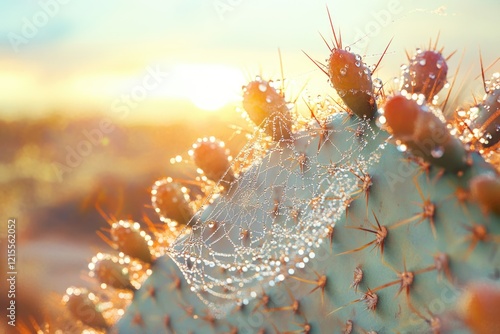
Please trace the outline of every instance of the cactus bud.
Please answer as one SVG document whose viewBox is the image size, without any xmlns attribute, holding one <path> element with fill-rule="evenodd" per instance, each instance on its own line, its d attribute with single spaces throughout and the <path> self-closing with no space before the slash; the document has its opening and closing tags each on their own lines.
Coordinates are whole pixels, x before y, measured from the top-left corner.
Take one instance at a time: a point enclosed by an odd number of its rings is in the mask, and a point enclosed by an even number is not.
<svg viewBox="0 0 500 334">
<path fill-rule="evenodd" d="M 93 293 L 89 292 L 86 289 L 71 287 L 67 289 L 66 294 L 63 298 L 64 303 L 74 318 L 80 321 L 84 324 L 93 328 L 100 329 L 108 329 L 109 326 L 103 314 L 98 305 L 97 298 Z"/>
<path fill-rule="evenodd" d="M 128 269 L 124 267 L 124 263 L 120 263 L 119 259 L 100 253 L 94 257 L 89 265 L 90 273 L 90 277 L 96 277 L 101 283 L 119 290 L 130 290 L 134 291 L 135 289 L 130 280 Z"/>
<path fill-rule="evenodd" d="M 171 219 L 181 226 L 186 226 L 193 216 L 194 213 L 190 206 L 187 198 L 186 189 L 179 184 L 175 182 L 170 178 L 166 178 L 161 180 L 156 181 L 152 189 L 151 194 L 152 205 L 162 221 L 167 221 L 167 219 Z"/>
<path fill-rule="evenodd" d="M 361 56 L 355 54 L 345 50 L 334 48 L 330 56 L 328 66 L 328 74 L 332 85 L 337 91 L 339 95 L 346 105 L 351 109 L 353 113 L 360 117 L 372 118 L 375 114 L 377 110 L 377 106 L 373 92 L 371 73 L 370 69 L 362 61 Z"/>
<path fill-rule="evenodd" d="M 451 135 L 446 126 L 439 118 L 432 113 L 428 111 L 426 105 L 419 105 L 415 100 L 409 99 L 401 95 L 396 95 L 388 100 L 384 108 L 384 118 L 387 123 L 390 132 L 410 149 L 413 154 L 422 158 L 432 164 L 441 167 L 450 172 L 457 172 L 466 169 L 466 152 L 460 141 Z"/>
<path fill-rule="evenodd" d="M 208 138 L 198 139 L 196 143 L 193 145 L 193 149 L 189 151 L 189 155 L 193 158 L 194 162 L 198 168 L 202 169 L 205 175 L 210 179 L 216 182 L 222 181 L 220 182 L 227 187 L 235 180 L 234 174 L 231 168 L 229 152 L 225 147 L 225 143 L 212 137 Z"/>
<path fill-rule="evenodd" d="M 112 224 L 110 233 L 112 241 L 114 242 L 118 250 L 126 255 L 137 259 L 146 263 L 152 263 L 153 259 L 150 248 L 153 243 L 150 236 L 140 229 L 139 223 L 121 220 Z"/>
<path fill-rule="evenodd" d="M 250 82 L 247 86 L 243 87 L 243 106 L 251 121 L 258 126 L 263 126 L 264 131 L 273 138 L 274 142 L 283 139 L 290 139 L 292 132 L 292 118 L 286 102 L 283 96 L 268 82 L 263 80 L 259 77 L 254 81 Z"/>
</svg>

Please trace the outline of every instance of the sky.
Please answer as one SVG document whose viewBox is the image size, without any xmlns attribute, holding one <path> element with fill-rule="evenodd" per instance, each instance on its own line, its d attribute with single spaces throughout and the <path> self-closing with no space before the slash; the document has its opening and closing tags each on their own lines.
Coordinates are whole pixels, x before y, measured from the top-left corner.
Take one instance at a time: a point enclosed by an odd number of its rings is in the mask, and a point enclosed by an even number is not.
<svg viewBox="0 0 500 334">
<path fill-rule="evenodd" d="M 487 66 L 500 56 L 500 40 L 495 29 L 500 11 L 500 0 L 463 1 L 361 0 L 352 1 L 278 0 L 152 0 L 145 2 L 125 0 L 36 0 L 0 1 L 0 118 L 38 117 L 56 111 L 72 116 L 98 111 L 122 116 L 131 121 L 171 121 L 184 118 L 192 112 L 212 112 L 237 105 L 242 86 L 256 75 L 277 79 L 281 76 L 278 48 L 281 52 L 284 71 L 290 96 L 296 96 L 306 82 L 311 93 L 332 94 L 325 75 L 306 58 L 303 51 L 323 63 L 329 52 L 320 35 L 331 41 L 332 37 L 326 7 L 330 9 L 334 26 L 341 31 L 344 45 L 351 45 L 351 50 L 362 55 L 368 64 L 376 64 L 390 39 L 394 38 L 377 74 L 386 81 L 399 74 L 399 66 L 406 61 L 405 49 L 411 53 L 415 47 L 424 47 L 440 33 L 439 46 L 445 46 L 444 55 L 459 50 L 450 62 L 450 78 L 465 51 L 461 71 L 470 74 L 461 80 L 473 85 L 470 91 L 476 91 L 481 83 L 476 77 L 479 73 L 479 48 Z M 499 62 L 490 72 L 500 69 Z"/>
</svg>

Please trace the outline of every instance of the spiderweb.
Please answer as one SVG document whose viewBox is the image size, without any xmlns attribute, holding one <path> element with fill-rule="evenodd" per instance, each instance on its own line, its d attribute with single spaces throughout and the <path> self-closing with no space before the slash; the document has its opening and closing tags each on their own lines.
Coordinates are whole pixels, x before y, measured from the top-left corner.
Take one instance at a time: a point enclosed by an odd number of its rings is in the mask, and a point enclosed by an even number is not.
<svg viewBox="0 0 500 334">
<path fill-rule="evenodd" d="M 315 255 L 315 250 L 325 242 L 328 232 L 343 215 L 353 196 L 362 196 L 360 176 L 365 174 L 371 165 L 376 163 L 384 146 L 365 149 L 379 132 L 368 121 L 351 118 L 344 112 L 336 112 L 324 118 L 323 126 L 313 121 L 291 134 L 291 138 L 270 144 L 265 154 L 257 155 L 269 142 L 264 132 L 258 130 L 234 161 L 252 161 L 233 183 L 225 194 L 214 194 L 209 203 L 200 210 L 190 223 L 191 233 L 175 241 L 169 253 L 183 273 L 192 290 L 221 317 L 235 303 L 246 304 L 260 292 L 263 286 L 276 284 L 306 265 Z M 265 122 L 274 122 L 273 126 L 281 126 L 279 116 Z M 266 123 L 259 128 L 266 128 Z"/>
</svg>

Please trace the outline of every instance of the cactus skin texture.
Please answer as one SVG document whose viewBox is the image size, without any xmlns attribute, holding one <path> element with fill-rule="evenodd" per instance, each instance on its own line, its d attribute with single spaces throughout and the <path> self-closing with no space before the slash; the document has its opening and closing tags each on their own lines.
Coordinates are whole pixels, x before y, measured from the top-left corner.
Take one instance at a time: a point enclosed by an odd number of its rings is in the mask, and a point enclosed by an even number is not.
<svg viewBox="0 0 500 334">
<path fill-rule="evenodd" d="M 456 318 L 455 308 L 468 282 L 482 280 L 494 283 L 500 260 L 495 251 L 500 230 L 499 216 L 484 215 L 469 195 L 459 196 L 461 190 L 468 194 L 468 183 L 473 176 L 494 172 L 478 154 L 472 154 L 472 164 L 461 177 L 433 166 L 429 170 L 407 158 L 391 144 L 384 149 L 379 163 L 365 171 L 373 181 L 367 192 L 370 197 L 358 196 L 347 209 L 347 217 L 333 226 L 333 234 L 325 233 L 323 237 L 325 241 L 309 264 L 273 287 L 263 287 L 256 298 L 247 305 L 237 306 L 225 318 L 216 320 L 209 309 L 192 293 L 184 282 L 172 289 L 174 278 L 182 278 L 182 274 L 168 255 L 159 259 L 151 276 L 136 295 L 132 304 L 114 329 L 119 333 L 160 333 L 168 330 L 178 333 L 252 333 L 265 332 L 344 333 L 347 327 L 353 326 L 352 333 L 387 332 L 415 333 L 426 332 L 441 333 L 449 329 L 455 333 L 468 332 Z M 368 154 L 387 139 L 387 134 L 381 134 L 364 149 L 364 154 Z M 329 124 L 334 128 L 344 127 L 345 131 L 357 122 L 351 118 L 343 125 L 340 118 L 335 124 Z M 307 153 L 314 154 L 317 150 L 317 138 L 310 143 Z M 466 322 L 477 321 L 477 313 L 472 320 L 466 318 Z M 481 226 L 487 231 L 480 236 Z M 151 290 L 156 291 L 153 298 L 150 294 Z"/>
<path fill-rule="evenodd" d="M 219 193 L 195 216 L 178 184 L 167 179 L 157 182 L 154 188 L 155 208 L 163 221 L 179 219 L 179 227 L 190 226 L 195 232 L 196 224 L 212 224 L 203 214 L 219 210 L 226 227 L 241 226 L 246 216 L 217 205 L 226 200 L 254 205 L 260 201 L 270 215 L 281 216 L 287 209 L 292 218 L 275 222 L 299 222 L 315 210 L 326 210 L 334 200 L 341 214 L 333 220 L 319 221 L 311 247 L 298 243 L 298 250 L 282 254 L 268 254 L 286 263 L 286 270 L 252 288 L 251 298 L 225 300 L 227 313 L 222 316 L 208 302 L 217 304 L 217 298 L 191 285 L 174 249 L 148 263 L 152 273 L 133 294 L 133 298 L 119 320 L 108 331 L 112 333 L 446 333 L 490 333 L 492 328 L 498 328 L 498 318 L 494 313 L 500 303 L 500 256 L 497 251 L 500 240 L 500 179 L 495 166 L 486 162 L 480 150 L 466 150 L 464 144 L 448 132 L 447 126 L 424 105 L 445 85 L 447 65 L 435 50 L 424 51 L 414 66 L 434 66 L 445 70 L 435 73 L 436 83 L 422 81 L 421 100 L 408 99 L 402 92 L 389 97 L 373 92 L 371 72 L 367 71 L 363 82 L 332 76 L 332 65 L 337 66 L 341 55 L 351 61 L 360 61 L 337 42 L 337 48 L 331 49 L 330 68 L 326 73 L 337 91 L 357 85 L 351 93 L 363 92 L 364 96 L 350 95 L 357 103 L 344 99 L 349 111 L 324 108 L 332 114 L 318 122 L 319 113 L 311 113 L 315 119 L 301 128 L 292 117 L 283 96 L 260 77 L 244 88 L 243 104 L 249 116 L 268 138 L 266 144 L 272 150 L 248 164 L 245 170 L 227 174 L 234 179 L 230 191 Z M 287 181 L 304 203 L 298 211 L 272 196 L 276 180 L 283 172 L 292 174 Z M 337 190 L 332 194 L 320 185 L 341 185 L 344 178 L 354 179 L 354 189 Z M 244 176 L 266 171 L 259 179 L 258 192 L 252 195 L 238 189 L 254 189 L 247 183 L 255 180 Z M 253 233 L 266 233 L 261 224 L 240 235 L 241 244 Z M 97 316 L 96 327 L 107 328 L 105 320 Z M 202 244 L 206 241 L 206 234 L 196 234 Z M 348 64 L 349 71 L 365 65 Z M 190 241 L 188 231 L 179 238 Z M 240 277 L 243 273 L 236 272 L 226 277 Z M 437 128 L 439 140 L 431 137 Z M 499 117 L 484 117 L 497 122 Z M 442 152 L 436 155 L 436 145 Z"/>
</svg>

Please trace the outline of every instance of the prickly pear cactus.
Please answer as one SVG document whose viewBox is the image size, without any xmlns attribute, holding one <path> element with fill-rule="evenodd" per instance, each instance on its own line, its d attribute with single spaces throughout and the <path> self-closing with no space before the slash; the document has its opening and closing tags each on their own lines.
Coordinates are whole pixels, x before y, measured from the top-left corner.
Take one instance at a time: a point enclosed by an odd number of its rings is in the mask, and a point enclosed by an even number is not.
<svg viewBox="0 0 500 334">
<path fill-rule="evenodd" d="M 445 119 L 435 96 L 445 85 L 448 68 L 445 57 L 435 48 L 417 51 L 401 74 L 401 88 L 388 92 L 361 57 L 342 47 L 341 38 L 333 31 L 335 40 L 326 66 L 316 63 L 325 73 L 344 104 L 330 98 L 306 100 L 308 118 L 301 116 L 285 97 L 282 89 L 271 82 L 258 77 L 243 88 L 243 103 L 248 119 L 254 122 L 255 132 L 246 147 L 234 158 L 230 157 L 222 142 L 214 139 L 200 139 L 189 153 L 199 170 L 200 195 L 191 197 L 182 181 L 167 178 L 154 183 L 151 201 L 163 225 L 148 223 L 149 232 L 130 222 L 112 223 L 112 235 L 105 239 L 120 252 L 118 256 L 99 255 L 89 267 L 104 289 L 99 294 L 120 294 L 121 298 L 112 317 L 105 314 L 108 304 L 72 288 L 65 298 L 71 312 L 83 326 L 118 333 L 490 333 L 500 328 L 496 311 L 500 305 L 500 256 L 497 251 L 500 238 L 500 178 L 497 173 L 500 136 L 499 75 L 485 85 L 486 97 L 477 106 L 457 110 L 453 119 Z"/>
</svg>

